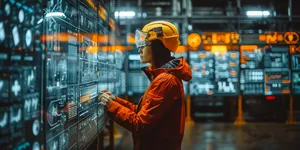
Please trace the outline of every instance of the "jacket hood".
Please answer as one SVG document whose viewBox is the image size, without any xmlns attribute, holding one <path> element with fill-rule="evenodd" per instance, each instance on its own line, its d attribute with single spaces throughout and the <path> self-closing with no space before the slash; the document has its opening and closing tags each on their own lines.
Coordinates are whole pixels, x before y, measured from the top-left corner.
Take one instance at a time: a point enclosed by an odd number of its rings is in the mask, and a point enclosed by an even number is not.
<svg viewBox="0 0 300 150">
<path fill-rule="evenodd" d="M 190 81 L 192 78 L 192 72 L 189 65 L 184 58 L 185 57 L 180 57 L 178 58 L 174 58 L 164 65 L 159 68 L 152 70 L 150 66 L 143 68 L 142 69 L 150 80 L 152 79 L 151 77 L 155 78 L 157 76 L 161 73 L 163 72 L 167 72 L 174 75 L 175 76 L 182 80 L 186 81 Z"/>
</svg>

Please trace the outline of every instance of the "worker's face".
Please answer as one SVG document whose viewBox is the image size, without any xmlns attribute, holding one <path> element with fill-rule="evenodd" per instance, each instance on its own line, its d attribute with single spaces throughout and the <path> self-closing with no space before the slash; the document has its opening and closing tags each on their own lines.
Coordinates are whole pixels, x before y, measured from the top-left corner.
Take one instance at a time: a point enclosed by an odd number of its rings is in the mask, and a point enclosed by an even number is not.
<svg viewBox="0 0 300 150">
<path fill-rule="evenodd" d="M 141 63 L 145 64 L 146 63 L 151 63 L 152 59 L 152 50 L 151 46 L 144 46 L 139 49 L 139 50 L 141 61 Z"/>
</svg>

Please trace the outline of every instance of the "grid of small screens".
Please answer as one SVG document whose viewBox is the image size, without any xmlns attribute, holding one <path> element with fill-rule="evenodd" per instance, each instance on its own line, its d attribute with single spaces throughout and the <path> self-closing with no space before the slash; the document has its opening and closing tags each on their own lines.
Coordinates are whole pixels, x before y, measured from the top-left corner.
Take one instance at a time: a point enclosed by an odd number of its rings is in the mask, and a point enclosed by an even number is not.
<svg viewBox="0 0 300 150">
<path fill-rule="evenodd" d="M 266 46 L 262 49 L 258 48 L 246 48 L 242 50 L 242 60 L 241 58 L 242 63 L 241 68 L 242 68 L 241 81 L 241 89 L 244 95 L 271 95 L 286 94 L 290 94 L 291 92 L 290 86 L 291 80 L 290 70 L 289 65 L 289 46 L 272 46 Z"/>
<path fill-rule="evenodd" d="M 107 36 L 111 33 L 108 26 L 107 14 L 102 12 L 104 8 L 102 1 L 90 0 L 79 1 L 75 0 L 51 1 L 18 1 L 4 0 L 0 5 L 1 10 L 0 25 L 0 107 L 0 146 L 4 149 L 47 149 L 51 150 L 58 149 L 85 149 L 104 127 L 105 119 L 105 112 L 104 108 L 97 99 L 98 93 L 104 89 L 110 90 L 116 95 L 125 93 L 125 76 L 121 68 L 124 57 L 123 52 L 108 52 L 101 49 L 109 44 L 97 39 L 102 36 Z"/>
<path fill-rule="evenodd" d="M 191 68 L 193 72 L 193 77 L 190 83 L 190 93 L 192 96 L 203 95 L 237 95 L 239 91 L 239 84 L 238 80 L 239 76 L 239 51 L 235 51 L 235 50 L 227 52 L 218 53 L 214 53 L 211 51 L 202 50 L 198 51 L 190 51 L 190 62 Z"/>
<path fill-rule="evenodd" d="M 212 51 L 202 50 L 190 52 L 190 64 L 193 71 L 193 78 L 190 84 L 190 93 L 192 96 L 203 95 L 218 95 L 222 96 L 231 95 L 231 96 L 238 95 L 271 95 L 290 94 L 293 90 L 293 94 L 299 93 L 299 68 L 298 64 L 300 55 L 296 50 L 293 54 L 289 54 L 289 45 L 270 45 L 259 48 L 256 46 L 241 46 L 240 50 L 236 51 L 228 51 L 224 53 L 212 53 Z M 290 60 L 292 65 L 290 67 Z"/>
<path fill-rule="evenodd" d="M 41 108 L 43 104 L 41 100 L 42 96 L 41 78 L 42 74 L 42 62 L 42 47 L 40 39 L 34 37 L 40 37 L 42 30 L 41 26 L 36 23 L 42 18 L 43 10 L 42 0 L 37 0 L 33 3 L 28 1 L 18 1 L 2 0 L 0 3 L 0 65 L 0 145 L 1 149 L 40 149 L 43 145 L 43 134 L 45 133 L 42 128 L 43 124 L 42 116 L 43 112 Z"/>
</svg>

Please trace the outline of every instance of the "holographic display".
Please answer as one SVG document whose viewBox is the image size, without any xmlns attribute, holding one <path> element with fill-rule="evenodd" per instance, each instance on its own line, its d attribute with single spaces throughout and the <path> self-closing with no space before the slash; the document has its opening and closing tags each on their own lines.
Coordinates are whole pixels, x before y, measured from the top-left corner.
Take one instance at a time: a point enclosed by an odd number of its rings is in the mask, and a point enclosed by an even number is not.
<svg viewBox="0 0 300 150">
<path fill-rule="evenodd" d="M 40 149 L 44 146 L 43 142 L 44 138 L 44 132 L 41 128 L 42 124 L 42 88 L 41 84 L 42 74 L 42 52 L 40 51 L 42 46 L 40 37 L 42 28 L 36 22 L 41 19 L 43 14 L 42 1 L 38 0 L 33 3 L 30 1 L 17 1 L 3 0 L 0 4 L 1 11 L 0 16 L 1 19 L 0 24 L 0 89 L 0 144 L 1 149 Z"/>
<path fill-rule="evenodd" d="M 108 53 L 101 50 L 101 45 L 98 44 L 98 37 L 97 33 L 105 34 L 102 28 L 106 26 L 97 14 L 96 10 L 90 6 L 97 6 L 97 4 L 90 1 L 76 1 L 60 1 L 56 2 L 52 1 L 48 9 L 49 12 L 61 12 L 65 15 L 58 17 L 52 17 L 46 18 L 46 48 L 48 49 L 46 57 L 46 66 L 47 74 L 46 78 L 47 96 L 46 104 L 47 116 L 46 133 L 47 149 L 85 149 L 89 144 L 98 134 L 103 129 L 105 114 L 104 108 L 97 100 L 98 93 L 102 90 L 108 88 L 108 82 L 116 83 L 116 70 L 114 57 L 109 57 Z"/>
<path fill-rule="evenodd" d="M 121 71 L 124 60 L 116 61 L 115 53 L 105 51 L 100 48 L 109 42 L 103 43 L 98 37 L 107 37 L 110 33 L 107 22 L 98 13 L 98 9 L 105 9 L 100 2 L 88 0 L 81 1 L 75 0 L 50 0 L 46 1 L 38 0 L 34 1 L 24 0 L 20 1 L 10 0 L 2 0 L 0 4 L 0 50 L 0 143 L 1 149 L 31 149 L 35 150 L 44 149 L 54 150 L 63 149 L 87 149 L 90 143 L 104 129 L 106 113 L 102 104 L 97 99 L 97 95 L 101 90 L 106 89 L 117 92 L 115 84 L 124 86 L 118 93 L 125 92 L 124 71 Z"/>
</svg>

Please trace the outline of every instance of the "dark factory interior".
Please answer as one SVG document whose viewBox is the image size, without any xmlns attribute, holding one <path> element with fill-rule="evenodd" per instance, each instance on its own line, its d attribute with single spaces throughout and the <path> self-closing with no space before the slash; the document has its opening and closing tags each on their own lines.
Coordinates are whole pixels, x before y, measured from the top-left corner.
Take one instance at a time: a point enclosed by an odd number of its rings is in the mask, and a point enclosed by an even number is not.
<svg viewBox="0 0 300 150">
<path fill-rule="evenodd" d="M 0 0 L 0 149 L 9 150 L 155 150 L 298 150 L 300 137 L 300 14 L 299 0 L 82 0 Z"/>
</svg>

